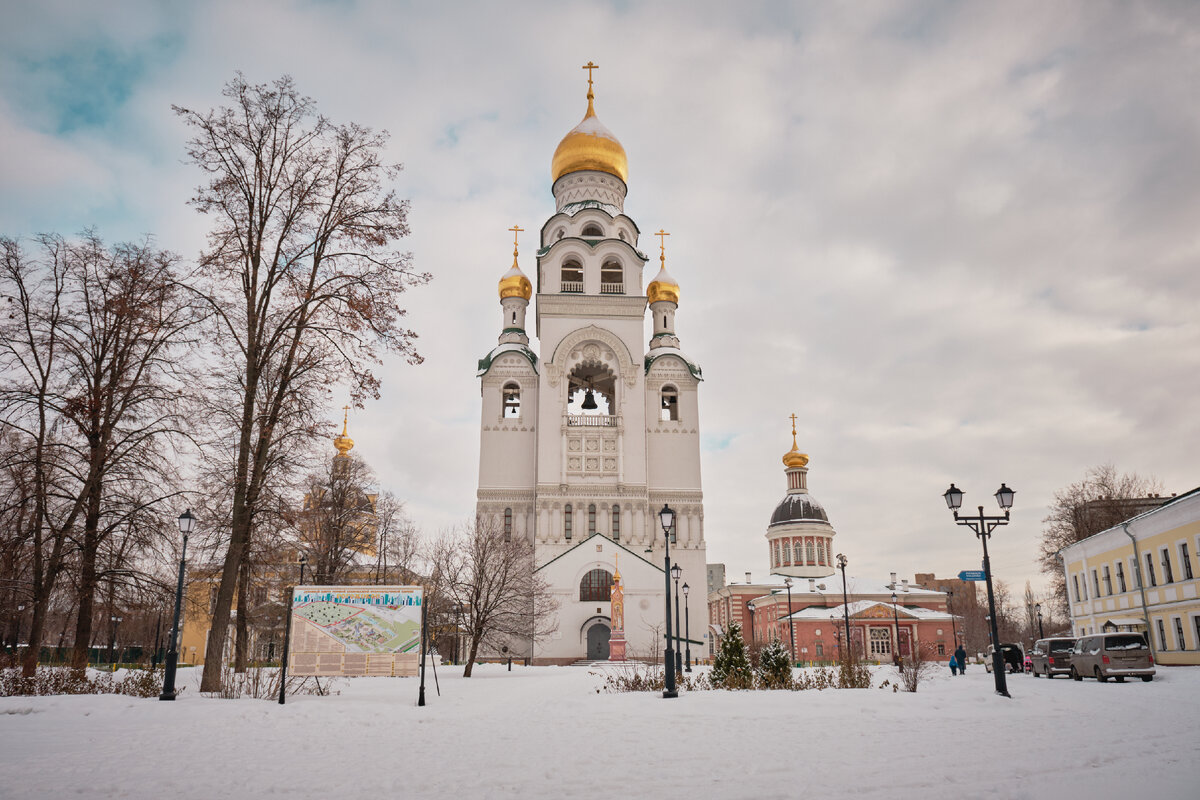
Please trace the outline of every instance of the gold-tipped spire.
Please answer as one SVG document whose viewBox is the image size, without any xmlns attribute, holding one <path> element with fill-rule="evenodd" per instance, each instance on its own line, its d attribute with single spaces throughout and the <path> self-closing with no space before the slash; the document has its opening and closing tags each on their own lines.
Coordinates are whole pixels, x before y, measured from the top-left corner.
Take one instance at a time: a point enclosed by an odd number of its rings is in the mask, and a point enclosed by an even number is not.
<svg viewBox="0 0 1200 800">
<path fill-rule="evenodd" d="M 613 578 L 615 583 L 619 583 L 621 579 L 619 568 L 619 552 L 614 552 L 614 560 L 615 568 Z"/>
<path fill-rule="evenodd" d="M 338 452 L 338 456 L 347 457 L 349 452 L 353 447 L 354 443 L 353 439 L 348 436 L 348 412 L 351 406 L 347 405 L 344 408 L 344 417 L 343 430 L 340 435 L 334 438 L 333 442 Z"/>
<path fill-rule="evenodd" d="M 793 413 L 790 417 L 792 421 L 792 428 L 793 442 L 792 449 L 783 456 L 782 460 L 786 468 L 801 468 L 807 466 L 809 459 L 807 455 L 799 451 L 796 435 L 796 415 Z"/>
<path fill-rule="evenodd" d="M 605 172 L 626 181 L 628 174 L 628 161 L 623 147 L 613 134 L 599 121 L 594 109 L 593 70 L 600 68 L 590 61 L 582 68 L 588 70 L 587 110 L 582 121 L 565 136 L 559 144 L 552 159 L 552 180 L 556 181 L 562 176 L 571 172 L 590 170 Z"/>
<path fill-rule="evenodd" d="M 654 234 L 660 238 L 660 272 L 647 287 L 647 301 L 652 304 L 659 301 L 667 301 L 678 305 L 679 301 L 680 291 L 678 284 L 667 271 L 665 265 L 665 237 L 671 235 L 660 227 L 660 231 Z"/>
<path fill-rule="evenodd" d="M 507 230 L 514 232 L 513 266 L 501 278 L 498 285 L 499 296 L 502 300 L 507 297 L 521 297 L 528 301 L 532 295 L 532 284 L 520 269 L 518 263 L 518 234 L 525 230 L 515 225 Z"/>
</svg>

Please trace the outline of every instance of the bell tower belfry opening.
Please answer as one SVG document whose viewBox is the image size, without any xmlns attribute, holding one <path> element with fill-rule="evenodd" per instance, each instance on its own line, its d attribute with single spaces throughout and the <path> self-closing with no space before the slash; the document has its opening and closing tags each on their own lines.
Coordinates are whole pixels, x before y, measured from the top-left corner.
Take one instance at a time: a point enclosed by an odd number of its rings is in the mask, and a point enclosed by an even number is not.
<svg viewBox="0 0 1200 800">
<path fill-rule="evenodd" d="M 702 378 L 701 369 L 682 352 L 675 325 L 681 289 L 666 267 L 666 230 L 659 229 L 659 270 L 647 285 L 643 274 L 649 258 L 639 247 L 640 228 L 625 211 L 630 171 L 624 146 L 597 116 L 595 87 L 599 66 L 590 61 L 584 118 L 561 139 L 550 162 L 554 211 L 539 228 L 535 255 L 527 262 L 533 281 L 522 270 L 515 237 L 513 265 L 501 278 L 499 288 L 503 318 L 498 343 L 479 363 L 482 397 L 478 514 L 508 521 L 506 531 L 533 544 L 536 564 L 558 598 L 558 633 L 546 641 L 528 643 L 535 662 L 563 663 L 584 658 L 601 637 L 589 620 L 609 617 L 608 600 L 593 602 L 579 599 L 579 579 L 595 568 L 614 572 L 618 551 L 622 562 L 625 636 L 630 654 L 656 647 L 654 628 L 663 618 L 662 534 L 655 512 L 666 503 L 678 512 L 671 553 L 694 584 L 701 584 L 706 570 L 700 461 L 698 391 Z M 691 631 L 707 631 L 706 599 L 700 595 L 690 601 Z M 533 337 L 524 323 L 530 302 L 534 303 Z M 708 652 L 699 640 L 692 651 Z"/>
</svg>

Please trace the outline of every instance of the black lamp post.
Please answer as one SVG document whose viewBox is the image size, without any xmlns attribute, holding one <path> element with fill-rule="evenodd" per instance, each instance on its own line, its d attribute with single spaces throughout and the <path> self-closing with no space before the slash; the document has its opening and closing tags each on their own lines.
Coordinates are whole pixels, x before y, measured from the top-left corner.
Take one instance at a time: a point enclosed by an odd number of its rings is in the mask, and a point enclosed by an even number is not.
<svg viewBox="0 0 1200 800">
<path fill-rule="evenodd" d="M 755 614 L 756 606 L 754 600 L 747 601 L 747 605 L 750 615 L 750 631 L 751 639 L 750 644 L 752 650 L 756 643 Z"/>
<path fill-rule="evenodd" d="M 946 590 L 948 611 L 951 616 L 953 637 L 956 650 L 958 646 L 958 639 L 956 625 L 956 621 L 953 613 L 952 606 L 953 590 Z"/>
<path fill-rule="evenodd" d="M 298 561 L 300 568 L 299 585 L 304 586 L 305 571 L 307 560 L 307 556 L 304 552 L 299 555 Z"/>
<path fill-rule="evenodd" d="M 899 669 L 901 665 L 899 642 L 899 630 L 897 606 L 897 595 L 893 591 L 891 598 L 893 609 L 895 637 L 895 651 L 893 655 L 894 665 Z"/>
<path fill-rule="evenodd" d="M 683 672 L 683 667 L 682 662 L 683 652 L 679 645 L 678 633 L 680 626 L 680 606 L 679 602 L 680 588 L 679 583 L 682 573 L 682 569 L 677 563 L 671 567 L 671 575 L 675 583 L 675 591 L 674 595 L 675 611 L 676 655 L 676 674 L 680 676 Z"/>
<path fill-rule="evenodd" d="M 688 607 L 687 600 L 689 593 L 689 585 L 685 582 L 682 587 L 684 598 L 685 639 L 686 654 L 685 663 L 685 671 L 689 673 L 692 671 L 691 666 L 692 661 L 690 654 L 690 611 Z"/>
<path fill-rule="evenodd" d="M 842 572 L 843 590 L 843 604 L 845 620 L 845 639 L 848 654 L 852 646 L 848 608 L 848 602 L 846 572 L 846 568 L 848 560 L 844 555 L 839 553 L 836 557 L 838 566 Z"/>
<path fill-rule="evenodd" d="M 182 547 L 172 628 L 166 656 L 163 689 L 159 699 L 163 701 L 172 701 L 176 699 L 175 679 L 178 660 L 178 640 L 185 566 L 187 539 L 194 529 L 196 520 L 188 508 L 178 519 L 178 524 L 182 537 Z"/>
<path fill-rule="evenodd" d="M 675 512 L 665 503 L 659 514 L 660 522 L 664 532 L 665 544 L 664 564 L 666 633 L 666 647 L 664 655 L 665 682 L 663 698 L 677 698 L 675 667 L 675 656 L 672 646 L 671 601 L 671 565 L 669 552 L 671 532 L 675 523 Z"/>
<path fill-rule="evenodd" d="M 837 658 L 840 660 L 842 655 L 841 650 L 841 631 L 838 629 L 836 615 L 831 613 L 830 618 L 831 625 L 835 634 L 835 638 L 837 654 Z"/>
<path fill-rule="evenodd" d="M 796 656 L 794 634 L 794 622 L 792 618 L 792 608 L 791 591 L 792 581 L 790 577 L 786 577 L 784 583 L 787 591 L 788 605 L 788 614 L 791 656 L 793 665 L 796 663 Z"/>
<path fill-rule="evenodd" d="M 1038 622 L 1039 635 L 1039 639 L 1044 638 L 1043 617 L 1040 603 L 1034 605 Z"/>
<path fill-rule="evenodd" d="M 989 630 L 993 646 L 992 659 L 996 693 L 1006 697 L 1010 697 L 1007 687 L 1002 653 L 998 636 L 994 595 L 987 542 L 996 527 L 1008 524 L 1015 492 L 1003 483 L 994 495 L 1000 508 L 1005 512 L 1003 516 L 984 516 L 983 506 L 978 506 L 978 516 L 960 518 L 957 510 L 961 507 L 963 492 L 952 485 L 943 495 L 949 509 L 953 512 L 956 523 L 970 528 L 981 541 L 983 550 L 983 561 L 989 605 Z"/>
<path fill-rule="evenodd" d="M 116 655 L 116 642 L 119 626 L 123 618 L 118 615 L 113 615 L 109 618 L 112 624 L 112 633 L 110 643 L 110 658 L 111 670 L 115 672 L 117 662 Z"/>
</svg>

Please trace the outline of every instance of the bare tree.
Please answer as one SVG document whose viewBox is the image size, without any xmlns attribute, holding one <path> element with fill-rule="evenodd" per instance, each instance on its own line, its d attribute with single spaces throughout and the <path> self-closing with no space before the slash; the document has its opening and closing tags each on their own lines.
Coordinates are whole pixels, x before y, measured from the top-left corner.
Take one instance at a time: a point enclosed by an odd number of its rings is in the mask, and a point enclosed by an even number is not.
<svg viewBox="0 0 1200 800">
<path fill-rule="evenodd" d="M 327 472 L 311 475 L 306 485 L 303 507 L 297 519 L 301 547 L 307 553 L 312 574 L 312 582 L 319 585 L 329 585 L 344 582 L 358 562 L 376 547 L 377 529 L 375 477 L 367 464 L 358 456 L 339 454 L 333 458 Z"/>
<path fill-rule="evenodd" d="M 287 76 L 269 85 L 251 85 L 239 74 L 222 92 L 231 105 L 207 113 L 174 107 L 195 135 L 188 144 L 188 158 L 209 176 L 191 203 L 214 221 L 201 264 L 204 277 L 200 290 L 216 319 L 218 379 L 204 394 L 215 401 L 211 417 L 233 433 L 234 466 L 230 534 L 214 610 L 201 689 L 215 692 L 220 686 L 226 628 L 244 555 L 270 472 L 282 467 L 275 454 L 282 440 L 292 437 L 312 439 L 322 433 L 319 419 L 331 385 L 348 380 L 356 403 L 366 396 L 378 397 L 378 380 L 370 370 L 385 349 L 420 363 L 413 346 L 415 334 L 401 326 L 400 294 L 429 277 L 412 271 L 410 257 L 391 248 L 407 231 L 407 206 L 383 187 L 399 170 L 380 160 L 388 136 L 354 124 L 335 125 L 317 114 L 313 101 L 299 94 Z"/>
<path fill-rule="evenodd" d="M 405 504 L 388 491 L 383 491 L 377 499 L 375 506 L 376 530 L 376 560 L 373 578 L 374 584 L 403 583 L 420 583 L 416 570 L 422 547 L 420 532 L 406 513 Z"/>
<path fill-rule="evenodd" d="M 544 577 L 536 571 L 533 546 L 530 541 L 516 537 L 506 540 L 500 527 L 488 519 L 476 518 L 474 524 L 444 536 L 434 546 L 432 561 L 432 596 L 462 609 L 462 628 L 468 640 L 464 676 L 470 678 L 474 661 L 485 646 L 499 652 L 506 646 L 512 652 L 531 654 L 534 643 L 556 630 L 553 612 L 555 603 Z"/>
<path fill-rule="evenodd" d="M 1119 473 L 1113 464 L 1105 464 L 1087 470 L 1083 479 L 1056 492 L 1044 524 L 1039 553 L 1039 562 L 1043 573 L 1049 576 L 1052 594 L 1047 600 L 1060 616 L 1068 617 L 1068 600 L 1066 583 L 1058 553 L 1065 547 L 1114 526 L 1147 509 L 1146 499 L 1153 499 L 1162 491 L 1160 483 L 1154 477 L 1142 477 L 1135 473 Z"/>
</svg>

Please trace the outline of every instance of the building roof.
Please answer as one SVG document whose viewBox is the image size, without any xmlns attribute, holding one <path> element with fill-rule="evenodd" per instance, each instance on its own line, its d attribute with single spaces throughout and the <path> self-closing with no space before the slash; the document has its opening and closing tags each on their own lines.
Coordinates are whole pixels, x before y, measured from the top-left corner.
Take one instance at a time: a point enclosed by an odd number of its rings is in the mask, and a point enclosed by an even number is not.
<svg viewBox="0 0 1200 800">
<path fill-rule="evenodd" d="M 828 620 L 832 615 L 840 620 L 844 618 L 847 607 L 851 618 L 875 606 L 886 606 L 890 608 L 890 603 L 872 600 L 859 600 L 851 602 L 847 605 L 839 604 L 832 607 L 810 607 L 794 612 L 790 618 L 794 620 Z M 896 611 L 898 615 L 909 619 L 940 620 L 950 620 L 954 618 L 950 613 L 913 606 L 906 606 L 898 602 Z M 786 614 L 782 619 L 787 619 Z"/>
<path fill-rule="evenodd" d="M 769 525 L 773 526 L 795 522 L 810 521 L 828 522 L 828 516 L 822 505 L 810 494 L 806 493 L 787 494 L 776 507 L 772 515 Z"/>
</svg>

